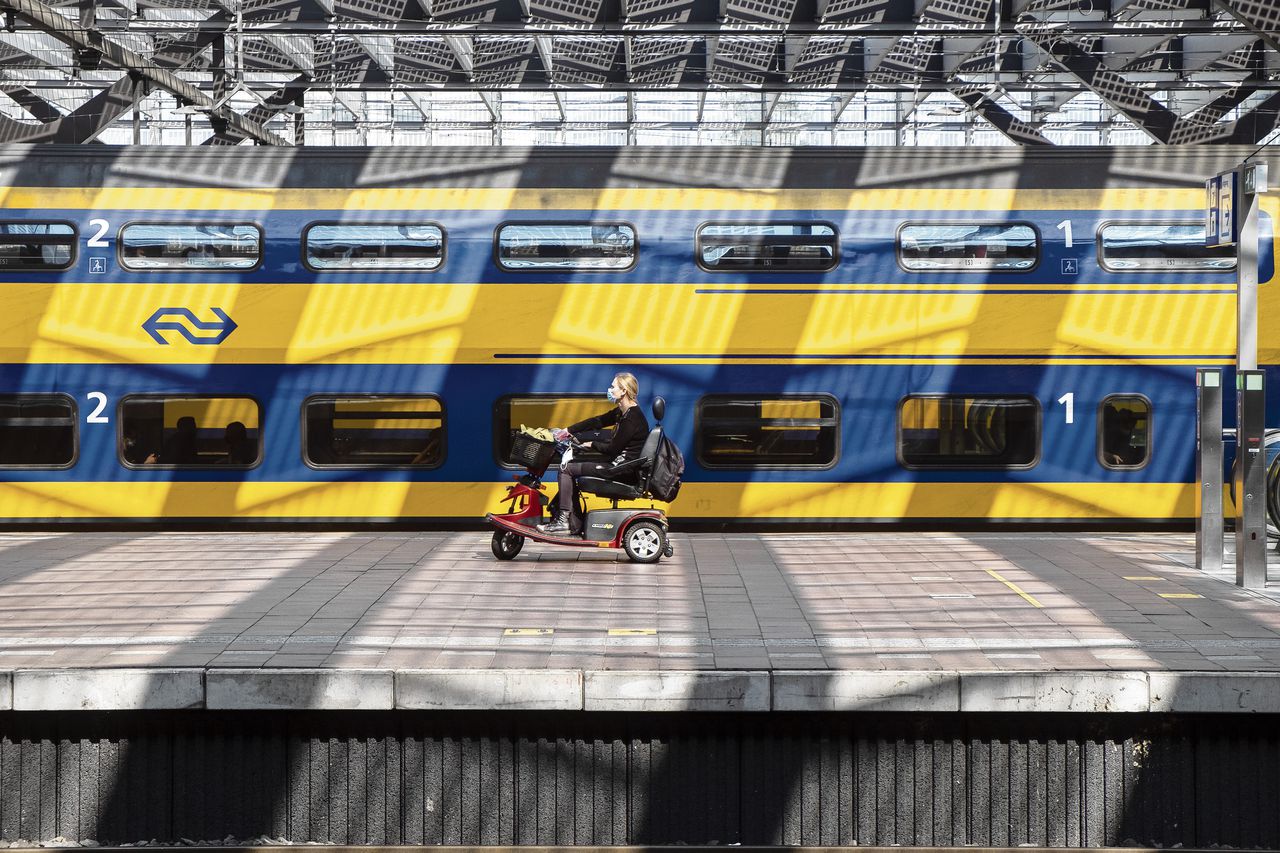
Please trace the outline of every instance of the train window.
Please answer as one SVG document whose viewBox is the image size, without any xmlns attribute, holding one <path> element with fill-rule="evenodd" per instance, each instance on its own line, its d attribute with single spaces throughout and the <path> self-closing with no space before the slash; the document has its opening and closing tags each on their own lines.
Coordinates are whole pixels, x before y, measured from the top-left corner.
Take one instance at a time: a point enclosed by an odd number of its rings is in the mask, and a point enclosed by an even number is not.
<svg viewBox="0 0 1280 853">
<path fill-rule="evenodd" d="M 512 443 L 512 431 L 519 429 L 522 424 L 531 427 L 565 427 L 607 412 L 610 405 L 598 393 L 573 395 L 526 395 L 502 397 L 495 404 L 493 414 L 493 443 L 495 456 L 499 463 L 508 467 L 515 467 L 508 462 Z"/>
<path fill-rule="evenodd" d="M 838 456 L 839 410 L 835 398 L 825 395 L 803 396 L 779 395 L 709 395 L 698 402 L 696 438 L 698 459 L 705 467 L 724 468 L 791 467 L 830 467 Z"/>
<path fill-rule="evenodd" d="M 527 223 L 511 223 L 500 226 L 497 232 L 497 263 L 504 269 L 514 271 L 570 270 L 593 271 L 623 270 L 631 267 L 636 259 L 636 235 L 632 226 L 621 223 L 584 223 L 547 224 Z"/>
<path fill-rule="evenodd" d="M 308 464 L 317 467 L 352 467 L 435 468 L 443 464 L 445 457 L 445 412 L 441 401 L 435 396 L 396 397 L 352 396 L 311 398 L 304 405 L 304 457 Z"/>
<path fill-rule="evenodd" d="M 444 259 L 445 238 L 443 230 L 435 224 L 349 224 L 328 223 L 309 225 L 304 234 L 304 259 L 307 266 L 316 271 L 341 270 L 406 270 L 429 271 L 439 269 Z"/>
<path fill-rule="evenodd" d="M 1107 270 L 1119 272 L 1168 271 L 1229 271 L 1236 267 L 1236 253 L 1234 247 L 1205 248 L 1205 226 L 1203 222 L 1185 222 L 1143 223 L 1137 222 L 1104 224 L 1099 230 L 1097 243 L 1099 262 Z"/>
<path fill-rule="evenodd" d="M 836 266 L 838 241 L 835 226 L 826 223 L 787 222 L 783 223 L 710 223 L 702 225 L 696 233 L 697 257 L 701 267 L 711 271 L 744 271 L 795 272 L 831 270 Z"/>
<path fill-rule="evenodd" d="M 56 222 L 0 222 L 0 271 L 55 271 L 68 269 L 73 263 L 77 238 L 76 231 L 72 224 Z"/>
<path fill-rule="evenodd" d="M 1099 408 L 1097 444 L 1098 460 L 1104 467 L 1116 469 L 1131 469 L 1144 467 L 1150 456 L 1151 434 L 1151 403 L 1146 398 L 1138 395 L 1113 395 L 1104 399 Z"/>
<path fill-rule="evenodd" d="M 143 271 L 162 270 L 245 270 L 255 268 L 261 260 L 262 232 L 255 224 L 201 224 L 179 225 L 156 223 L 130 223 L 121 229 L 119 239 L 120 262 L 126 269 Z"/>
<path fill-rule="evenodd" d="M 76 410 L 72 399 L 66 395 L 6 394 L 0 396 L 0 468 L 64 468 L 73 465 L 76 455 Z"/>
<path fill-rule="evenodd" d="M 154 465 L 185 468 L 222 467 L 247 468 L 257 464 L 260 457 L 260 408 L 255 400 L 245 397 L 127 397 L 120 403 L 121 458 L 129 466 Z"/>
<path fill-rule="evenodd" d="M 1021 223 L 989 223 L 938 222 L 934 223 L 907 223 L 900 228 L 898 236 L 898 254 L 901 265 L 908 271 L 923 272 L 956 271 L 972 272 L 993 271 L 1026 271 L 1035 267 L 1039 258 L 1039 235 L 1032 225 Z"/>
<path fill-rule="evenodd" d="M 1039 454 L 1040 409 L 1037 401 L 1031 397 L 918 395 L 905 398 L 899 408 L 898 438 L 899 458 L 904 466 L 914 468 L 1024 468 L 1035 465 Z"/>
</svg>

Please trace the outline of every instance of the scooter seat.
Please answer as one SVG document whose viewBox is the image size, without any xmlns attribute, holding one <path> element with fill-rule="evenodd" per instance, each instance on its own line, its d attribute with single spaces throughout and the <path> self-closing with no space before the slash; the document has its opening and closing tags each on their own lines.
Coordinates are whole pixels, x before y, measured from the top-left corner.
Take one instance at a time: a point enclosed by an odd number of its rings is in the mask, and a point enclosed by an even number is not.
<svg viewBox="0 0 1280 853">
<path fill-rule="evenodd" d="M 578 489 L 604 498 L 635 499 L 642 497 L 643 491 L 639 485 L 600 478 L 583 476 L 577 479 Z"/>
</svg>

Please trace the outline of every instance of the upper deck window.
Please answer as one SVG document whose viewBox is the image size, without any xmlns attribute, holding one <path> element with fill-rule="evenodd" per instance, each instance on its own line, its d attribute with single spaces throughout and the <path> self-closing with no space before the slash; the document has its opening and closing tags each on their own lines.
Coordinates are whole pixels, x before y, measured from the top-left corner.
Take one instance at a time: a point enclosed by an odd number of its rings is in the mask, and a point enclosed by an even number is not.
<svg viewBox="0 0 1280 853">
<path fill-rule="evenodd" d="M 429 271 L 439 269 L 444 259 L 445 238 L 443 230 L 435 224 L 314 224 L 307 229 L 304 236 L 304 255 L 307 266 L 317 271 L 340 270 L 406 270 Z"/>
<path fill-rule="evenodd" d="M 1107 270 L 1119 272 L 1201 271 L 1228 271 L 1236 268 L 1236 252 L 1234 247 L 1205 248 L 1205 224 L 1196 222 L 1130 223 L 1108 223 L 1100 228 L 1098 238 L 1099 263 Z"/>
<path fill-rule="evenodd" d="M 119 242 L 120 262 L 126 269 L 143 271 L 162 270 L 245 270 L 255 268 L 261 260 L 261 230 L 253 224 L 202 224 L 178 225 L 155 223 L 133 223 L 121 228 Z"/>
<path fill-rule="evenodd" d="M 699 227 L 696 237 L 698 261 L 702 267 L 711 271 L 753 271 L 786 272 L 826 271 L 834 268 L 837 262 L 837 235 L 835 227 L 827 223 L 788 222 L 784 223 L 710 223 Z"/>
<path fill-rule="evenodd" d="M 76 230 L 70 223 L 25 221 L 27 222 L 0 222 L 0 271 L 55 271 L 69 269 L 75 256 Z"/>
<path fill-rule="evenodd" d="M 621 223 L 584 223 L 547 224 L 515 223 L 500 226 L 497 235 L 497 263 L 504 269 L 514 271 L 552 271 L 559 270 L 604 271 L 629 269 L 636 261 L 636 235 L 632 226 Z"/>
<path fill-rule="evenodd" d="M 1035 267 L 1040 255 L 1039 235 L 1031 225 L 1023 223 L 984 223 L 941 222 L 937 223 L 907 223 L 900 228 L 898 239 L 899 262 L 906 270 L 916 272 L 943 272 L 1026 271 Z"/>
</svg>

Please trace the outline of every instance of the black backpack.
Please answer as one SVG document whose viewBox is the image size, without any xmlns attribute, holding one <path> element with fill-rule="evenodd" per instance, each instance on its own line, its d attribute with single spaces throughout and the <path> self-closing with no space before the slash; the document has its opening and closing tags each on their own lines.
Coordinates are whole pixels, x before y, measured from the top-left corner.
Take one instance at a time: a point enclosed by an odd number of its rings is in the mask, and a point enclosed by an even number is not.
<svg viewBox="0 0 1280 853">
<path fill-rule="evenodd" d="M 675 499 L 680 488 L 682 475 L 684 470 L 684 458 L 676 444 L 669 439 L 664 431 L 661 435 L 656 456 L 648 483 L 649 492 L 660 501 L 670 502 Z"/>
</svg>

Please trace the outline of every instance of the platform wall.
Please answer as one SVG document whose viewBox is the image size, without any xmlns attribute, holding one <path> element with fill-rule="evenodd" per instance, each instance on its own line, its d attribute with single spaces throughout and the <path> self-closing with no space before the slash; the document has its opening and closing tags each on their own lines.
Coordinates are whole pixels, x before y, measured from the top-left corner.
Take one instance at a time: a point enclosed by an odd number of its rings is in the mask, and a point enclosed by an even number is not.
<svg viewBox="0 0 1280 853">
<path fill-rule="evenodd" d="M 101 843 L 269 838 L 349 844 L 558 845 L 689 844 L 1080 846 L 1118 845 L 1280 847 L 1280 719 L 1274 716 L 1068 715 L 787 715 L 371 712 L 263 713 L 194 711 L 154 713 L 0 713 L 0 840 L 92 839 Z"/>
</svg>

